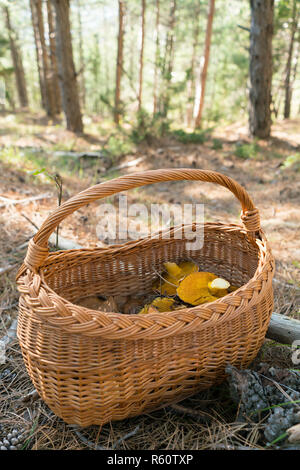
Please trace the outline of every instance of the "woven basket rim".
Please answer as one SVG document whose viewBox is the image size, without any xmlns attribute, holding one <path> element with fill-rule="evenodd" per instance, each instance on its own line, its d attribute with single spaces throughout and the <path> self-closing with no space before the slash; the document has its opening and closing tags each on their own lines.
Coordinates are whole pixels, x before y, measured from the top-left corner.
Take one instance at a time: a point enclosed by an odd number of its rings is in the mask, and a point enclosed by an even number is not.
<svg viewBox="0 0 300 470">
<path fill-rule="evenodd" d="M 65 329 L 69 332 L 86 334 L 88 336 L 104 336 L 113 339 L 120 337 L 128 339 L 132 336 L 144 337 L 146 335 L 150 340 L 154 337 L 167 336 L 178 333 L 178 328 L 175 324 L 179 321 L 189 325 L 198 319 L 205 326 L 222 322 L 232 318 L 256 301 L 252 297 L 246 305 L 243 301 L 236 303 L 235 299 L 241 299 L 240 294 L 257 288 L 257 282 L 265 277 L 263 273 L 269 271 L 268 266 L 273 260 L 268 242 L 262 230 L 260 233 L 261 239 L 251 240 L 258 247 L 258 265 L 252 278 L 236 290 L 215 301 L 197 306 L 164 313 L 152 313 L 147 315 L 129 314 L 110 312 L 103 312 L 87 308 L 67 300 L 50 287 L 45 279 L 42 266 L 36 274 L 28 270 L 19 280 L 20 291 L 24 293 L 25 279 L 33 286 L 42 308 L 38 315 L 43 318 L 43 311 L 46 307 L 47 313 L 43 320 L 54 326 Z M 123 251 L 142 242 L 147 243 L 151 242 L 151 236 L 145 238 L 106 248 L 84 249 L 84 251 L 103 251 L 111 253 Z M 238 230 L 247 238 L 247 233 L 241 225 L 208 222 L 203 225 L 222 230 Z M 61 250 L 57 252 L 49 253 L 49 257 L 58 256 L 83 250 Z M 118 327 L 116 331 L 106 331 L 107 322 L 114 327 Z M 125 330 L 136 327 L 140 330 L 138 334 L 130 331 L 125 334 Z M 44 289 L 42 299 L 47 295 L 47 299 L 41 302 L 39 295 L 40 288 Z M 163 335 L 163 331 L 157 332 L 155 325 L 159 325 L 160 330 L 170 330 Z M 64 310 L 64 314 L 59 315 L 59 306 Z M 266 253 L 270 255 L 266 260 L 262 259 Z M 174 332 L 170 323 L 174 322 Z M 52 305 L 53 316 L 49 311 Z M 245 299 L 249 299 L 249 295 L 245 295 Z M 148 332 L 153 329 L 153 335 Z M 267 282 L 271 281 L 267 275 Z M 65 315 L 67 310 L 69 314 Z"/>
</svg>

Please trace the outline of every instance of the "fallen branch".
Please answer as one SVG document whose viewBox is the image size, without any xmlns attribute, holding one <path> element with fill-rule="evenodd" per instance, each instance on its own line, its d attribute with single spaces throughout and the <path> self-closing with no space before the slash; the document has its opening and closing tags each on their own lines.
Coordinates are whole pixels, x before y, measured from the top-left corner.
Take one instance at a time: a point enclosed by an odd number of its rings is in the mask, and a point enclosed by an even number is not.
<svg viewBox="0 0 300 470">
<path fill-rule="evenodd" d="M 273 313 L 271 317 L 270 323 L 267 332 L 266 337 L 268 338 L 284 344 L 291 344 L 295 341 L 300 340 L 300 321 L 286 316 L 275 313 Z"/>
<path fill-rule="evenodd" d="M 98 159 L 104 158 L 104 154 L 101 152 L 83 152 L 77 153 L 79 152 L 65 151 L 67 152 L 61 151 L 56 151 L 55 153 L 54 151 L 54 156 L 59 157 L 65 156 L 77 159 L 84 158 L 100 158 Z"/>
<path fill-rule="evenodd" d="M 8 265 L 5 267 L 0 268 L 0 275 L 1 275 L 8 272 L 12 270 L 19 265 L 17 264 L 13 264 L 15 265 Z"/>
<path fill-rule="evenodd" d="M 57 241 L 57 235 L 54 233 L 50 235 L 49 239 L 49 243 L 54 246 L 58 245 L 57 246 L 58 249 L 63 250 L 77 249 L 81 249 L 84 247 L 74 241 L 61 236 L 62 235 L 58 235 L 58 244 Z M 26 214 L 22 213 L 20 214 L 37 230 L 39 230 L 39 228 Z M 29 241 L 20 246 L 23 248 L 29 243 Z"/>
<path fill-rule="evenodd" d="M 0 208 L 8 206 L 8 205 L 25 204 L 38 200 L 49 198 L 53 197 L 52 196 L 52 194 L 47 193 L 39 195 L 30 197 L 30 198 L 15 200 L 17 199 L 11 199 L 1 196 L 0 195 L 0 200 L 4 202 L 4 204 L 0 204 Z"/>
<path fill-rule="evenodd" d="M 106 174 L 110 172 L 126 168 L 136 166 L 144 160 L 146 159 L 146 156 L 143 156 L 131 161 L 112 167 L 107 170 Z"/>
<path fill-rule="evenodd" d="M 72 240 L 66 238 L 59 235 L 58 238 L 57 248 L 60 250 L 65 250 L 80 249 L 84 248 L 83 246 Z M 49 238 L 49 243 L 53 245 L 54 246 L 56 246 L 56 234 L 51 234 Z"/>
</svg>

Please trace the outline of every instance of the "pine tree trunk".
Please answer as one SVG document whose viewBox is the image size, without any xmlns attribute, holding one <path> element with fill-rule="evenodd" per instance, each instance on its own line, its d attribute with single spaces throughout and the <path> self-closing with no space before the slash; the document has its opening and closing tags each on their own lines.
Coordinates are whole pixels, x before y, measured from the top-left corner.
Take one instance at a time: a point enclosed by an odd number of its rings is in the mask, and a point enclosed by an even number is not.
<svg viewBox="0 0 300 470">
<path fill-rule="evenodd" d="M 55 8 L 56 18 L 56 47 L 58 66 L 58 70 L 63 108 L 66 119 L 67 127 L 68 130 L 78 133 L 83 133 L 83 128 L 82 117 L 80 108 L 76 74 L 74 65 L 70 27 L 69 10 L 70 9 L 69 0 L 52 0 L 52 3 Z"/>
<path fill-rule="evenodd" d="M 194 16 L 193 44 L 191 63 L 189 72 L 189 76 L 187 86 L 187 113 L 186 117 L 187 121 L 187 126 L 191 128 L 193 117 L 194 106 L 195 86 L 195 69 L 197 48 L 198 44 L 199 30 L 200 3 L 200 0 L 198 1 L 195 7 Z"/>
<path fill-rule="evenodd" d="M 46 94 L 44 76 L 43 69 L 42 48 L 39 34 L 37 14 L 34 4 L 34 0 L 30 0 L 31 16 L 35 42 L 36 56 L 38 72 L 40 89 L 42 108 L 46 110 L 47 109 L 46 100 Z"/>
<path fill-rule="evenodd" d="M 5 6 L 4 9 L 6 20 L 6 24 L 8 32 L 11 53 L 15 75 L 16 81 L 17 90 L 20 104 L 21 107 L 28 107 L 28 99 L 24 68 L 23 67 L 21 52 L 17 42 L 16 34 L 12 27 L 10 19 L 10 15 L 9 10 L 7 6 Z"/>
<path fill-rule="evenodd" d="M 80 0 L 77 0 L 78 23 L 79 33 L 78 32 L 79 45 L 79 55 L 80 75 L 79 79 L 80 83 L 80 96 L 81 104 L 84 109 L 85 105 L 85 96 L 86 92 L 85 83 L 85 73 L 84 75 L 85 65 L 83 49 L 83 42 L 82 27 L 81 14 L 80 10 L 81 8 L 81 4 Z"/>
<path fill-rule="evenodd" d="M 271 125 L 271 95 L 272 73 L 272 43 L 273 27 L 274 5 L 274 0 L 250 0 L 251 11 L 250 48 L 250 91 L 249 96 L 250 100 L 249 115 L 249 129 L 251 136 L 255 136 L 263 139 L 270 137 Z"/>
<path fill-rule="evenodd" d="M 45 91 L 46 105 L 46 109 L 48 116 L 54 118 L 56 114 L 56 108 L 54 90 L 54 85 L 52 79 L 52 72 L 50 66 L 50 60 L 45 40 L 45 33 L 43 15 L 42 4 L 41 0 L 33 0 L 33 7 L 35 11 L 35 15 L 37 23 L 37 30 L 39 37 L 41 48 L 42 58 L 43 74 Z"/>
<path fill-rule="evenodd" d="M 168 113 L 170 100 L 170 94 L 171 92 L 170 87 L 172 79 L 172 75 L 174 62 L 174 49 L 175 33 L 176 11 L 177 5 L 176 0 L 173 0 L 170 9 L 169 22 L 169 26 L 167 34 L 166 42 L 164 59 L 162 69 L 163 83 L 162 96 L 160 105 L 161 109 L 160 111 L 163 117 L 166 118 Z"/>
<path fill-rule="evenodd" d="M 119 124 L 120 120 L 121 113 L 120 109 L 121 103 L 121 83 L 123 68 L 123 53 L 124 31 L 124 23 L 125 5 L 124 0 L 118 0 L 119 8 L 119 21 L 118 44 L 117 60 L 116 75 L 115 98 L 114 120 L 116 124 Z"/>
<path fill-rule="evenodd" d="M 51 0 L 47 0 L 47 13 L 48 19 L 49 39 L 50 49 L 51 71 L 51 78 L 53 89 L 55 101 L 55 108 L 56 114 L 60 114 L 61 110 L 61 100 L 59 84 L 58 73 L 57 61 L 56 56 L 56 50 L 55 31 L 54 12 L 51 4 Z"/>
<path fill-rule="evenodd" d="M 156 0 L 156 12 L 155 33 L 155 57 L 154 68 L 153 101 L 153 114 L 154 116 L 157 112 L 158 108 L 157 99 L 158 77 L 158 69 L 160 57 L 160 40 L 159 35 L 160 13 L 160 0 Z"/>
<path fill-rule="evenodd" d="M 140 59 L 139 80 L 138 104 L 138 109 L 140 112 L 142 105 L 142 98 L 143 78 L 144 57 L 144 50 L 145 30 L 145 16 L 146 4 L 146 0 L 142 0 L 142 19 L 141 38 Z"/>
<path fill-rule="evenodd" d="M 296 33 L 298 20 L 297 15 L 297 4 L 296 0 L 294 0 L 293 3 L 292 21 L 291 30 L 291 34 L 288 52 L 288 58 L 286 66 L 285 87 L 285 92 L 284 115 L 285 120 L 290 117 L 291 105 L 292 90 L 291 81 L 291 73 L 293 53 L 294 47 L 295 35 Z"/>
<path fill-rule="evenodd" d="M 210 52 L 211 41 L 212 31 L 212 27 L 214 15 L 215 4 L 215 0 L 210 0 L 209 10 L 208 14 L 205 43 L 204 61 L 200 79 L 201 84 L 201 88 L 200 99 L 195 120 L 195 128 L 201 127 L 201 123 L 204 104 L 205 92 L 207 74 Z"/>
</svg>

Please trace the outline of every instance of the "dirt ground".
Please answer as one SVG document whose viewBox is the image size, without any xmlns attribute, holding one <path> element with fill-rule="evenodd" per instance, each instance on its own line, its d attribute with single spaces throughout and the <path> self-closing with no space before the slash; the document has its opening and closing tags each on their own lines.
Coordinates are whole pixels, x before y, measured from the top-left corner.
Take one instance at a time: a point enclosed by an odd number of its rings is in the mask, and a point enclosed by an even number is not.
<svg viewBox="0 0 300 470">
<path fill-rule="evenodd" d="M 67 132 L 58 123 L 50 123 L 39 115 L 12 115 L 1 113 L 0 118 L 0 309 L 0 338 L 5 335 L 17 315 L 18 294 L 15 283 L 16 272 L 26 253 L 26 244 L 36 231 L 33 224 L 38 226 L 57 205 L 57 192 L 55 184 L 44 172 L 32 174 L 44 168 L 52 175 L 58 172 L 63 180 L 62 201 L 89 186 L 124 174 L 158 168 L 197 168 L 215 170 L 232 177 L 247 190 L 260 211 L 262 226 L 270 242 L 276 262 L 274 286 L 275 312 L 299 319 L 300 267 L 300 210 L 300 173 L 294 165 L 285 165 L 287 158 L 300 152 L 300 120 L 284 121 L 274 124 L 272 137 L 268 142 L 258 141 L 251 157 L 245 158 L 236 151 L 241 146 L 248 149 L 251 145 L 244 125 L 233 125 L 214 130 L 203 144 L 184 144 L 172 137 L 152 140 L 151 144 L 141 143 L 126 155 L 110 161 L 107 157 L 98 159 L 86 157 L 79 159 L 62 157 L 62 152 L 100 152 L 108 137 L 98 131 L 101 123 L 92 122 L 87 135 L 77 137 Z M 27 437 L 22 448 L 33 449 L 84 449 L 98 447 L 122 449 L 227 449 L 245 447 L 264 449 L 265 444 L 262 438 L 263 423 L 246 422 L 242 424 L 236 421 L 237 410 L 230 397 L 226 383 L 184 401 L 186 408 L 199 411 L 199 416 L 181 413 L 170 407 L 139 417 L 82 430 L 74 429 L 55 416 L 40 399 L 23 400 L 33 389 L 24 366 L 17 340 L 9 342 L 6 364 L 0 365 L 1 389 L 0 437 L 14 429 L 24 431 Z M 205 203 L 205 221 L 239 222 L 240 205 L 230 193 L 223 188 L 207 183 L 178 181 L 149 186 L 130 191 L 128 195 L 129 203 Z M 60 225 L 60 234 L 86 247 L 97 246 L 97 203 L 75 213 Z M 292 367 L 290 348 L 266 340 L 258 359 L 286 367 Z M 116 170 L 112 167 L 134 160 L 143 157 L 137 166 Z M 23 200 L 45 194 L 42 199 L 10 205 L 5 199 Z M 111 198 L 109 202 L 117 203 L 117 198 Z M 1 268 L 11 268 L 1 274 Z"/>
</svg>

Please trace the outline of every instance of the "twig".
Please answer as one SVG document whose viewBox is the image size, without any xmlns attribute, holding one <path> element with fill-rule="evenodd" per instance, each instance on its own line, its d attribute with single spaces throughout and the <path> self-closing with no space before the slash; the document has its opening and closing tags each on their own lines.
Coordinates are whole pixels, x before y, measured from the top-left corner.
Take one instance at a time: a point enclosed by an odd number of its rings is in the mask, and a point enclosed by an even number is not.
<svg viewBox="0 0 300 470">
<path fill-rule="evenodd" d="M 30 224 L 38 230 L 39 230 L 39 228 L 27 215 L 22 212 L 21 211 L 21 216 L 25 218 Z"/>
<path fill-rule="evenodd" d="M 119 439 L 112 445 L 111 449 L 109 449 L 106 447 L 101 446 L 89 440 L 83 435 L 81 433 L 76 427 L 71 425 L 70 428 L 71 426 L 78 437 L 79 437 L 81 441 L 89 447 L 94 450 L 112 450 L 116 448 L 120 443 L 129 438 L 133 436 L 137 433 L 139 429 L 139 425 L 132 431 L 127 434 L 123 436 Z"/>
<path fill-rule="evenodd" d="M 20 401 L 24 403 L 29 402 L 29 401 L 32 402 L 40 398 L 40 397 L 37 391 L 35 389 L 31 391 L 31 392 L 24 396 L 20 398 Z"/>
<path fill-rule="evenodd" d="M 157 270 L 153 267 L 154 272 L 165 282 L 177 288 L 178 286 L 165 279 Z"/>
<path fill-rule="evenodd" d="M 177 414 L 190 416 L 206 424 L 213 420 L 215 420 L 215 418 L 209 414 L 203 411 L 191 409 L 181 405 L 177 404 L 173 404 L 166 407 L 169 408 L 177 413 Z"/>
<path fill-rule="evenodd" d="M 250 32 L 250 29 L 249 28 L 239 24 L 237 24 L 237 28 L 238 27 L 248 32 Z"/>
<path fill-rule="evenodd" d="M 56 151 L 55 153 L 54 151 L 54 156 L 58 157 L 65 156 L 72 158 L 78 159 L 83 158 L 100 158 L 98 159 L 104 158 L 104 156 L 102 152 L 87 152 L 89 151 L 79 153 L 70 151 L 68 152 L 60 151 Z"/>
<path fill-rule="evenodd" d="M 56 248 L 57 249 L 65 250 L 74 249 L 81 249 L 84 247 L 74 241 L 61 236 L 59 235 L 57 238 L 57 234 L 51 234 L 49 238 L 49 243 L 53 244 Z M 23 213 L 20 214 L 32 225 L 32 226 L 38 230 L 39 230 L 39 227 L 27 216 Z M 29 243 L 27 242 L 20 246 L 23 248 Z M 17 248 L 20 249 L 20 247 Z"/>
<path fill-rule="evenodd" d="M 0 268 L 0 275 L 1 275 L 10 271 L 19 265 L 17 264 L 13 264 L 15 265 L 9 265 L 5 267 Z"/>
<path fill-rule="evenodd" d="M 125 163 L 109 168 L 105 174 L 109 173 L 110 172 L 126 168 L 138 165 L 138 164 L 144 160 L 145 160 L 146 156 L 143 156 L 129 162 Z"/>
<path fill-rule="evenodd" d="M 33 196 L 29 198 L 17 200 L 15 199 L 11 199 L 1 196 L 0 195 L 0 200 L 4 202 L 4 204 L 2 204 L 1 203 L 0 208 L 5 207 L 9 205 L 23 204 L 27 204 L 27 203 L 42 199 L 51 198 L 52 196 L 52 194 L 46 193 L 45 194 L 34 196 Z"/>
<path fill-rule="evenodd" d="M 292 289 L 299 290 L 300 292 L 300 287 L 294 286 L 296 285 L 289 284 L 285 282 L 279 280 L 275 278 L 273 278 L 273 282 L 277 283 L 283 286 L 284 287 L 286 287 Z"/>
</svg>

